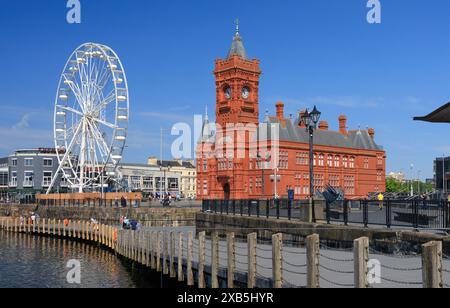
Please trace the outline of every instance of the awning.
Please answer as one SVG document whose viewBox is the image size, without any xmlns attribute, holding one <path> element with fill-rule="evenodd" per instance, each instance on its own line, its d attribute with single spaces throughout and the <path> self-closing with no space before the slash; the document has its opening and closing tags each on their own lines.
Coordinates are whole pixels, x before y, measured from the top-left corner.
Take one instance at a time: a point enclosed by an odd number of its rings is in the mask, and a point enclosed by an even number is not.
<svg viewBox="0 0 450 308">
<path fill-rule="evenodd" d="M 450 123 L 450 103 L 447 103 L 447 104 L 428 115 L 423 117 L 415 117 L 414 120 L 417 121 L 422 121 L 434 123 Z"/>
</svg>

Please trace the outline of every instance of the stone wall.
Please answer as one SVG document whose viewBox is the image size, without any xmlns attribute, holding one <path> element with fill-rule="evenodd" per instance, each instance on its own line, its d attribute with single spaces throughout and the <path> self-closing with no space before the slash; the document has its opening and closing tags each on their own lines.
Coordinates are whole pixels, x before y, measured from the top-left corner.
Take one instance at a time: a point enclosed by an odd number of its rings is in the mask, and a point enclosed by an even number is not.
<svg viewBox="0 0 450 308">
<path fill-rule="evenodd" d="M 196 228 L 197 232 L 205 231 L 209 233 L 213 230 L 216 230 L 223 235 L 227 232 L 234 232 L 237 237 L 245 237 L 249 234 L 254 232 L 258 233 L 258 238 L 263 239 L 270 240 L 273 234 L 284 233 L 284 240 L 299 244 L 304 244 L 305 238 L 312 234 L 318 234 L 322 242 L 326 242 L 328 246 L 347 248 L 352 246 L 354 240 L 363 237 L 369 237 L 371 247 L 372 247 L 387 253 L 398 252 L 419 252 L 421 245 L 431 241 L 442 241 L 446 253 L 450 252 L 450 237 L 446 235 L 426 232 L 419 232 L 411 230 L 373 229 L 365 229 L 361 227 L 353 226 L 318 224 L 313 224 L 305 222 L 261 218 L 234 216 L 204 213 L 198 213 L 196 216 Z"/>
<path fill-rule="evenodd" d="M 102 223 L 109 224 L 117 224 L 121 216 L 125 216 L 130 219 L 134 219 L 147 226 L 195 226 L 195 216 L 199 209 L 185 208 L 127 208 L 93 207 L 68 207 L 46 206 L 18 205 L 0 205 L 0 217 L 4 216 L 21 217 L 29 217 L 32 212 L 37 212 L 43 218 L 58 219 L 62 220 L 66 219 L 75 220 L 88 220 L 93 218 Z"/>
</svg>

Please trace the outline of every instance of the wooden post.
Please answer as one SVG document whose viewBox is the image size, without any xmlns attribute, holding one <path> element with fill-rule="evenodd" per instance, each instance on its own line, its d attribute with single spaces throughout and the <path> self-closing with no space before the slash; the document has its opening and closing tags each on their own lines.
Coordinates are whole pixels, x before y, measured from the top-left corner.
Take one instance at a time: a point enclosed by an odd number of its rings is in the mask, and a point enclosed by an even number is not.
<svg viewBox="0 0 450 308">
<path fill-rule="evenodd" d="M 218 276 L 219 262 L 219 236 L 217 231 L 214 231 L 212 235 L 211 246 L 211 286 L 214 290 L 215 289 L 219 288 Z"/>
<path fill-rule="evenodd" d="M 163 234 L 162 232 L 158 232 L 157 235 L 156 252 L 156 268 L 158 272 L 161 272 L 162 269 L 161 264 L 161 252 L 162 238 Z"/>
<path fill-rule="evenodd" d="M 56 219 L 53 219 L 53 235 L 56 236 Z"/>
<path fill-rule="evenodd" d="M 46 221 L 45 217 L 42 221 L 42 234 L 45 234 L 46 230 Z M 17 220 L 16 218 L 16 222 L 17 224 Z"/>
<path fill-rule="evenodd" d="M 442 242 L 438 241 L 433 241 L 422 245 L 422 264 L 423 288 L 443 288 L 442 263 Z"/>
<path fill-rule="evenodd" d="M 369 288 L 368 277 L 368 266 L 367 266 L 369 259 L 369 238 L 365 237 L 361 237 L 361 238 L 354 240 L 354 280 L 355 288 Z"/>
<path fill-rule="evenodd" d="M 206 287 L 205 282 L 204 272 L 205 260 L 205 245 L 206 231 L 205 233 L 204 231 L 199 233 L 199 241 L 198 268 L 198 287 L 200 288 L 204 288 Z"/>
<path fill-rule="evenodd" d="M 192 268 L 193 254 L 193 234 L 194 233 L 190 232 L 188 234 L 188 243 L 187 268 L 187 285 L 190 286 L 194 286 L 194 280 Z"/>
<path fill-rule="evenodd" d="M 307 237 L 307 288 L 320 288 L 320 281 L 319 264 L 320 242 L 319 235 L 314 234 Z"/>
<path fill-rule="evenodd" d="M 227 283 L 227 287 L 230 289 L 234 288 L 234 283 L 235 261 L 235 257 L 236 259 L 235 250 L 235 234 L 231 232 L 232 233 L 227 233 Z"/>
<path fill-rule="evenodd" d="M 256 287 L 256 276 L 257 256 L 256 252 L 257 240 L 257 233 L 252 233 L 247 235 L 248 249 L 248 279 L 247 288 L 251 289 Z"/>
<path fill-rule="evenodd" d="M 273 287 L 276 288 L 282 288 L 283 286 L 283 271 L 282 267 L 283 263 L 283 241 L 282 234 L 274 234 L 272 237 L 272 259 L 273 281 Z"/>
<path fill-rule="evenodd" d="M 164 256 L 163 261 L 164 261 L 163 268 L 163 273 L 164 275 L 168 275 L 169 273 L 169 261 L 170 263 L 169 254 L 169 243 L 170 235 L 167 233 L 163 233 L 164 252 Z"/>
<path fill-rule="evenodd" d="M 176 276 L 175 266 L 174 262 L 175 252 L 175 233 L 173 230 L 170 234 L 170 278 L 175 278 Z"/>
<path fill-rule="evenodd" d="M 179 232 L 178 237 L 178 281 L 180 282 L 184 281 L 183 268 L 183 233 L 181 232 Z"/>
<path fill-rule="evenodd" d="M 156 249 L 156 234 L 153 230 L 153 232 L 151 232 L 151 241 L 150 245 L 151 249 L 151 269 L 156 269 L 156 259 L 155 255 Z"/>
<path fill-rule="evenodd" d="M 61 235 L 61 220 L 58 220 L 57 225 L 58 231 L 57 234 L 59 238 Z"/>
</svg>

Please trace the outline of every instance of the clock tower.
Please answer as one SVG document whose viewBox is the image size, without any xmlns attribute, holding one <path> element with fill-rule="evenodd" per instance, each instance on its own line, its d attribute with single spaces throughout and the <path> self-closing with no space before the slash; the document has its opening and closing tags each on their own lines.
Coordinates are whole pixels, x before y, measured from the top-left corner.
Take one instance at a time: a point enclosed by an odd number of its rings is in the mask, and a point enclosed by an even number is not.
<svg viewBox="0 0 450 308">
<path fill-rule="evenodd" d="M 259 65 L 259 60 L 254 59 L 250 60 L 247 56 L 239 31 L 239 24 L 237 24 L 236 31 L 231 48 L 226 59 L 220 59 L 216 60 L 214 73 L 216 80 L 216 122 L 225 129 L 227 123 L 238 123 L 247 124 L 252 123 L 258 125 L 259 121 L 258 93 L 259 89 L 259 80 L 261 73 Z"/>
</svg>

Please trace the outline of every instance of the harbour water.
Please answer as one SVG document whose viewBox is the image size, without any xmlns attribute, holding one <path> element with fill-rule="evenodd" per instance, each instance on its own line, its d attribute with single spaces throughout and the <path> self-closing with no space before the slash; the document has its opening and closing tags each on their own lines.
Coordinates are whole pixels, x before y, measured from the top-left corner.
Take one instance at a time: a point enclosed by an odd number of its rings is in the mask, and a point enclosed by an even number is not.
<svg viewBox="0 0 450 308">
<path fill-rule="evenodd" d="M 59 239 L 4 232 L 0 230 L 0 288 L 125 288 L 139 288 L 143 287 L 154 288 L 159 288 L 162 281 L 143 270 L 135 268 L 131 264 L 116 257 L 113 253 L 92 245 L 78 242 Z M 80 284 L 71 284 L 67 282 L 67 275 L 70 270 L 67 265 L 70 260 L 78 260 L 81 266 L 80 271 Z"/>
</svg>

